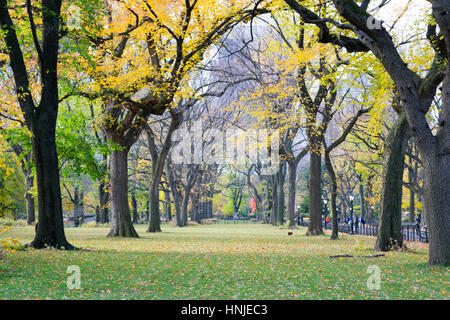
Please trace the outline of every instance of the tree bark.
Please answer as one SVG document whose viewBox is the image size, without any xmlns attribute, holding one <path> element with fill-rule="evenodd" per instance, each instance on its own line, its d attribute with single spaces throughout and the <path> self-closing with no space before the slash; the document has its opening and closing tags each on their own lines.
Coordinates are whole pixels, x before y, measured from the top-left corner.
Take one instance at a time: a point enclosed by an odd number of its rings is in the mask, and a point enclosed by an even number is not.
<svg viewBox="0 0 450 320">
<path fill-rule="evenodd" d="M 166 170 L 173 199 L 174 203 L 175 215 L 176 221 L 176 226 L 180 227 L 182 222 L 181 219 L 181 198 L 180 191 L 178 190 L 176 182 L 173 173 L 170 161 L 170 159 L 169 158 L 166 162 Z"/>
<path fill-rule="evenodd" d="M 278 189 L 279 180 L 277 177 L 278 174 L 276 174 L 272 176 L 272 204 L 271 211 L 270 222 L 274 227 L 275 225 L 276 227 L 278 218 L 277 218 L 279 210 L 278 209 L 278 200 L 279 202 Z"/>
<path fill-rule="evenodd" d="M 288 193 L 288 202 L 287 206 L 288 218 L 288 226 L 293 228 L 296 224 L 295 217 L 295 209 L 296 177 L 297 166 L 298 162 L 297 162 L 293 159 L 288 161 L 289 170 L 288 181 L 289 188 Z"/>
<path fill-rule="evenodd" d="M 328 150 L 326 150 L 325 155 L 325 162 L 327 169 L 329 175 L 331 180 L 331 197 L 330 201 L 332 220 L 332 229 L 331 240 L 335 240 L 338 239 L 338 219 L 336 206 L 337 192 L 337 180 L 333 165 Z"/>
<path fill-rule="evenodd" d="M 109 222 L 108 201 L 108 195 L 105 190 L 105 186 L 106 187 L 104 182 L 99 183 L 99 190 L 100 214 L 100 222 L 101 224 L 105 224 Z"/>
<path fill-rule="evenodd" d="M 138 213 L 137 202 L 135 192 L 133 191 L 131 195 L 132 204 L 133 212 L 133 223 L 137 223 L 139 222 Z"/>
<path fill-rule="evenodd" d="M 360 177 L 359 191 L 360 201 L 360 217 L 366 217 L 366 204 L 365 200 L 364 191 L 363 179 L 364 178 Z"/>
<path fill-rule="evenodd" d="M 111 183 L 110 192 L 111 224 L 110 232 L 109 232 L 108 237 L 139 237 L 132 223 L 128 201 L 128 162 L 127 158 L 129 149 L 125 148 L 121 150 L 113 150 L 110 157 L 110 185 Z"/>
<path fill-rule="evenodd" d="M 321 153 L 316 151 L 310 151 L 310 158 L 309 181 L 309 199 L 310 203 L 309 208 L 309 224 L 307 234 L 312 236 L 319 235 L 323 234 L 322 223 L 322 214 L 321 191 L 321 178 L 322 174 L 321 169 Z"/>
<path fill-rule="evenodd" d="M 56 148 L 55 133 L 56 113 L 53 113 L 53 118 L 49 120 L 49 115 L 42 113 L 41 116 L 34 116 L 32 128 L 33 132 L 32 139 L 37 181 L 38 205 L 38 222 L 35 237 L 30 246 L 39 249 L 49 247 L 70 250 L 75 248 L 66 240 L 64 231 L 63 218 L 58 160 Z M 44 96 L 41 103 L 51 105 Z M 57 103 L 52 106 L 57 110 Z"/>
<path fill-rule="evenodd" d="M 374 250 L 383 251 L 388 251 L 394 246 L 403 247 L 403 239 L 401 227 L 401 213 L 402 191 L 402 186 L 406 145 L 406 137 L 408 126 L 405 114 L 401 114 L 391 129 L 385 141 L 383 165 L 382 189 L 380 215 L 380 219 L 377 238 Z"/>
<path fill-rule="evenodd" d="M 169 190 L 165 190 L 164 193 L 164 199 L 165 203 L 164 205 L 166 218 L 170 221 L 172 220 L 171 200 L 171 199 Z"/>
<path fill-rule="evenodd" d="M 280 165 L 280 169 L 278 175 L 279 182 L 278 183 L 278 196 L 277 207 L 278 211 L 277 216 L 278 220 L 277 225 L 282 226 L 284 222 L 285 210 L 285 197 L 284 186 L 286 174 L 286 165 L 283 161 Z"/>
</svg>

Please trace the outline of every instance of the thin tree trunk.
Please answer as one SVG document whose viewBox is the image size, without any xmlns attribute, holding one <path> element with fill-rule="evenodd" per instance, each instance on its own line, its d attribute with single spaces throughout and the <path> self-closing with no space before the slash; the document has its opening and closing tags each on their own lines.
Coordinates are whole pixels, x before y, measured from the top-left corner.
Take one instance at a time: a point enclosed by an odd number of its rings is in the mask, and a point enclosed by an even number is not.
<svg viewBox="0 0 450 320">
<path fill-rule="evenodd" d="M 282 162 L 278 176 L 279 181 L 278 184 L 278 200 L 277 204 L 278 211 L 277 216 L 278 220 L 277 224 L 281 226 L 284 222 L 285 210 L 285 198 L 284 185 L 286 173 L 285 170 L 286 166 L 285 162 Z"/>
<path fill-rule="evenodd" d="M 182 222 L 181 219 L 181 196 L 176 184 L 171 165 L 169 158 L 166 162 L 166 170 L 169 182 L 170 187 L 174 201 L 174 205 L 176 222 L 176 226 L 180 227 Z"/>
<path fill-rule="evenodd" d="M 25 194 L 26 202 L 27 220 L 27 224 L 30 225 L 35 222 L 35 207 L 34 198 L 30 191 L 33 186 L 34 181 L 34 177 L 32 175 L 31 177 L 31 172 L 29 172 L 26 177 L 26 185 Z"/>
<path fill-rule="evenodd" d="M 278 203 L 279 199 L 278 192 L 278 185 L 279 183 L 278 174 L 276 174 L 272 176 L 272 206 L 271 211 L 270 222 L 274 227 L 275 225 L 276 227 L 278 218 L 277 217 L 279 211 L 278 208 Z"/>
<path fill-rule="evenodd" d="M 337 180 L 333 165 L 331 161 L 330 154 L 326 150 L 325 155 L 325 162 L 327 169 L 329 175 L 331 180 L 331 197 L 330 202 L 332 218 L 332 229 L 331 240 L 335 240 L 338 239 L 338 219 L 336 207 L 337 189 Z"/>
<path fill-rule="evenodd" d="M 131 195 L 132 204 L 133 212 L 133 223 L 138 223 L 139 221 L 138 216 L 138 212 L 136 196 L 134 190 Z"/>
<path fill-rule="evenodd" d="M 408 177 L 408 181 L 410 185 L 409 192 L 409 218 L 410 222 L 414 222 L 415 220 L 415 196 L 414 187 L 416 180 L 414 175 L 418 173 L 414 170 L 414 165 L 413 161 L 412 156 L 409 157 Z M 413 147 L 409 148 L 411 154 L 413 153 Z"/>
<path fill-rule="evenodd" d="M 188 218 L 188 206 L 190 197 L 191 189 L 193 187 L 189 186 L 190 187 L 186 188 L 182 203 L 182 210 L 181 225 L 179 226 L 187 226 Z"/>
<path fill-rule="evenodd" d="M 298 162 L 297 162 L 293 159 L 289 161 L 288 162 L 289 170 L 288 183 L 289 187 L 288 194 L 288 202 L 287 206 L 288 218 L 289 223 L 288 226 L 293 228 L 296 224 L 295 219 L 295 209 L 296 177 L 297 166 Z"/>
<path fill-rule="evenodd" d="M 99 192 L 100 212 L 100 222 L 101 224 L 105 224 L 109 222 L 108 202 L 108 195 L 105 191 L 105 184 L 106 183 L 102 182 L 99 185 Z"/>
<path fill-rule="evenodd" d="M 322 223 L 322 215 L 321 192 L 321 154 L 311 150 L 310 155 L 309 184 L 309 202 L 310 200 L 309 209 L 309 224 L 307 234 L 312 236 L 317 235 L 323 234 Z"/>
<path fill-rule="evenodd" d="M 170 222 L 172 219 L 171 203 L 171 199 L 169 190 L 165 190 L 164 193 L 165 209 L 165 213 L 166 217 Z"/>
<path fill-rule="evenodd" d="M 364 193 L 364 189 L 363 180 L 361 176 L 360 178 L 359 190 L 360 202 L 360 217 L 366 217 L 366 203 Z"/>
<path fill-rule="evenodd" d="M 171 122 L 166 136 L 160 152 L 158 153 L 154 144 L 149 140 L 153 139 L 153 135 L 149 127 L 147 130 L 149 143 L 151 147 L 152 161 L 152 181 L 150 189 L 150 220 L 147 232 L 161 232 L 160 221 L 159 194 L 159 186 L 168 154 L 172 144 L 172 140 L 171 142 L 173 132 L 178 128 L 181 123 L 181 118 L 179 114 L 171 113 Z"/>
<path fill-rule="evenodd" d="M 111 171 L 110 186 L 111 227 L 108 237 L 139 237 L 132 223 L 128 201 L 128 162 L 127 160 L 128 152 L 127 148 L 123 150 L 113 150 L 110 157 L 110 173 Z"/>
</svg>

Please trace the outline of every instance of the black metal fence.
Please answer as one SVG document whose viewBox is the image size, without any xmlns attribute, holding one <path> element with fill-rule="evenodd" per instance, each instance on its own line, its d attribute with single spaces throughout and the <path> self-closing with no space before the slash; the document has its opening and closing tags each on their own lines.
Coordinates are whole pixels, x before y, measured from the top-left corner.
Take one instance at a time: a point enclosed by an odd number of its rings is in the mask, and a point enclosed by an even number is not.
<svg viewBox="0 0 450 320">
<path fill-rule="evenodd" d="M 355 234 L 367 236 L 377 236 L 378 232 L 378 224 L 356 224 L 352 226 L 351 224 L 342 223 L 338 225 L 338 230 L 340 233 Z M 421 242 L 429 243 L 427 242 L 429 241 L 427 228 L 420 229 L 413 225 L 403 225 L 402 228 L 403 239 L 406 241 Z M 332 228 L 332 223 L 331 222 L 324 224 L 324 229 L 331 230 Z M 308 227 L 309 223 L 310 222 L 304 221 L 299 223 L 301 226 Z"/>
</svg>

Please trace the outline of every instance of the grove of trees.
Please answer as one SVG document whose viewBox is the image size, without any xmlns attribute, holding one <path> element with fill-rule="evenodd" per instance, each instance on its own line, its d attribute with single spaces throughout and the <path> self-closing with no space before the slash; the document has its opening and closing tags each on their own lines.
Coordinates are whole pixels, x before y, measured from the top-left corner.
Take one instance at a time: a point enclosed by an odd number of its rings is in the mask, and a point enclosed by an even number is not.
<svg viewBox="0 0 450 320">
<path fill-rule="evenodd" d="M 450 3 L 446 0 L 391 1 L 387 0 L 238 0 L 230 1 L 208 0 L 77 0 L 70 2 L 58 0 L 0 0 L 0 216 L 26 220 L 29 225 L 36 224 L 36 234 L 29 247 L 77 250 L 66 238 L 63 225 L 70 220 L 82 224 L 84 218 L 95 214 L 95 223 L 109 225 L 109 237 L 139 237 L 133 224 L 147 223 L 147 232 L 161 232 L 161 221 L 171 221 L 179 228 L 217 218 L 247 217 L 263 223 L 296 228 L 297 216 L 307 218 L 309 237 L 321 236 L 327 213 L 332 222 L 331 240 L 339 241 L 339 223 L 360 217 L 379 228 L 374 250 L 387 251 L 406 246 L 401 225 L 412 224 L 426 228 L 429 235 L 429 265 L 450 265 Z"/>
</svg>

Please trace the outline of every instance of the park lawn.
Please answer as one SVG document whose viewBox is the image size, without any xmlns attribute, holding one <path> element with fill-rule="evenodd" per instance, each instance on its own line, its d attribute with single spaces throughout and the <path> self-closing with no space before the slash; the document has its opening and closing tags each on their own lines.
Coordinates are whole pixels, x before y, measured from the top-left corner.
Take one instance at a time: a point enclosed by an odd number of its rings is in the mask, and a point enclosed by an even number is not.
<svg viewBox="0 0 450 320">
<path fill-rule="evenodd" d="M 449 268 L 427 266 L 427 244 L 409 243 L 409 252 L 391 252 L 380 258 L 343 258 L 329 259 L 330 255 L 346 254 L 357 255 L 371 255 L 375 238 L 359 236 L 341 235 L 338 241 L 329 241 L 329 236 L 307 237 L 304 228 L 297 229 L 291 237 L 285 229 L 259 224 L 218 224 L 178 228 L 163 224 L 163 232 L 155 234 L 145 233 L 145 225 L 137 225 L 140 239 L 105 239 L 108 228 L 66 228 L 66 235 L 70 242 L 78 247 L 90 249 L 85 251 L 30 250 L 7 254 L 5 261 L 0 262 L 0 299 L 448 299 L 450 288 Z M 68 290 L 66 285 L 67 269 L 71 265 L 78 265 L 81 271 L 81 289 Z M 370 274 L 366 271 L 370 265 L 377 265 L 381 271 L 381 290 L 368 290 L 367 281 Z M 33 227 L 16 227 L 1 237 L 16 237 L 24 243 L 31 240 L 34 232 Z"/>
</svg>

